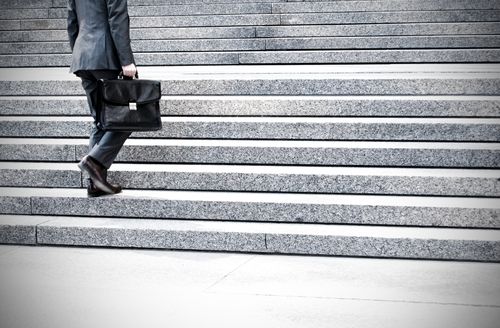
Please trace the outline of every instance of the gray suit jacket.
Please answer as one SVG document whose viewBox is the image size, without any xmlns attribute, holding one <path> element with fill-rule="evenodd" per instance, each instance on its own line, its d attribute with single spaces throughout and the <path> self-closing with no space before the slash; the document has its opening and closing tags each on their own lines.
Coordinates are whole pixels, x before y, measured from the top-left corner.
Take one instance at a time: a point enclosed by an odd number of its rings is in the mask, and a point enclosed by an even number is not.
<svg viewBox="0 0 500 328">
<path fill-rule="evenodd" d="M 75 72 L 79 70 L 121 70 L 121 67 L 135 62 L 133 56 L 130 44 L 129 19 L 127 4 L 127 0 L 68 0 L 68 32 L 70 44 L 73 54 L 71 68 L 71 72 Z"/>
</svg>

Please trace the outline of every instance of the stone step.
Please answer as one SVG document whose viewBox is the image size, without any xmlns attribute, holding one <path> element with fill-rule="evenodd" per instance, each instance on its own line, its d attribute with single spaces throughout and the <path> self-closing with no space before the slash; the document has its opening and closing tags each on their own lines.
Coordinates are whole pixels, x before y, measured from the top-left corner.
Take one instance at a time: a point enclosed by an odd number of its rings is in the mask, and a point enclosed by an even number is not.
<svg viewBox="0 0 500 328">
<path fill-rule="evenodd" d="M 359 11 L 363 12 L 378 11 L 410 11 L 433 10 L 452 10 L 475 9 L 500 9 L 500 3 L 495 0 L 478 0 L 474 1 L 462 0 L 435 0 L 409 1 L 393 0 L 391 1 L 340 1 L 290 2 L 273 4 L 273 13 L 308 13 L 331 12 L 346 12 Z"/>
<path fill-rule="evenodd" d="M 478 22 L 476 23 L 417 23 L 395 24 L 370 24 L 348 25 L 313 25 L 291 26 L 262 26 L 256 27 L 256 36 L 264 38 L 306 37 L 358 36 L 402 36 L 461 35 L 459 34 L 472 35 L 498 34 L 500 30 L 499 24 L 495 22 Z M 44 31 L 45 34 L 49 33 Z"/>
<path fill-rule="evenodd" d="M 490 10 L 455 10 L 445 11 L 439 10 L 433 11 L 429 10 L 425 11 L 398 11 L 376 12 L 352 12 L 312 13 L 280 14 L 281 24 L 271 24 L 274 25 L 314 25 L 337 24 L 340 22 L 343 24 L 365 24 L 388 23 L 435 23 L 439 22 L 443 23 L 452 22 L 473 22 L 500 21 L 500 11 L 488 9 Z"/>
<path fill-rule="evenodd" d="M 465 0 L 428 0 L 419 2 L 396 0 L 392 1 L 339 1 L 268 3 L 261 2 L 257 3 L 241 3 L 242 1 L 235 3 L 207 3 L 164 5 L 129 5 L 129 16 L 163 16 L 223 14 L 261 14 L 284 13 L 311 13 L 354 12 L 420 11 L 439 10 L 481 10 L 500 9 L 500 6 L 496 0 L 479 0 L 472 2 Z M 66 8 L 45 8 L 13 9 L 5 9 L 0 12 L 0 19 L 33 19 L 66 18 L 67 12 Z"/>
<path fill-rule="evenodd" d="M 500 20 L 500 10 L 456 10 L 454 11 L 416 11 L 382 12 L 360 12 L 324 13 L 276 14 L 251 14 L 229 15 L 208 15 L 174 16 L 131 17 L 130 24 L 132 28 L 192 27 L 201 26 L 213 27 L 220 26 L 252 26 L 275 25 L 312 25 L 347 24 L 369 24 L 392 23 L 436 23 L 469 22 L 494 22 Z M 65 30 L 67 24 L 66 19 L 24 19 L 20 20 L 0 20 L 0 30 L 6 31 L 19 30 Z"/>
<path fill-rule="evenodd" d="M 251 38 L 247 39 L 208 39 L 186 40 L 160 40 L 148 41 L 140 40 L 132 41 L 132 48 L 135 53 L 154 52 L 194 52 L 279 50 L 290 49 L 294 50 L 335 49 L 417 49 L 421 48 L 448 49 L 457 48 L 461 49 L 474 48 L 500 48 L 500 35 L 477 36 L 469 35 L 462 36 L 409 36 L 399 37 L 395 36 L 387 37 L 345 37 L 291 38 L 272 38 L 264 40 Z M 0 43 L 0 54 L 70 54 L 71 52 L 68 42 L 18 42 L 14 43 Z"/>
<path fill-rule="evenodd" d="M 294 117 L 307 116 L 311 117 L 320 116 L 393 116 L 416 117 L 500 117 L 500 96 L 163 96 L 160 102 L 161 113 L 165 116 L 287 116 Z M 0 97 L 0 116 L 83 116 L 90 114 L 86 97 L 80 96 L 55 97 L 33 96 L 20 96 L 18 97 Z"/>
<path fill-rule="evenodd" d="M 430 49 L 380 50 L 343 50 L 301 51 L 267 51 L 247 52 L 243 51 L 233 52 L 175 52 L 153 53 L 135 53 L 136 63 L 141 66 L 159 66 L 202 65 L 235 65 L 239 64 L 254 65 L 265 65 L 276 64 L 280 65 L 291 64 L 378 64 L 426 63 L 500 63 L 500 49 Z M 32 55 L 0 55 L 0 68 L 11 67 L 58 67 L 71 66 L 71 54 Z"/>
<path fill-rule="evenodd" d="M 141 78 L 160 80 L 162 84 L 162 94 L 167 95 L 313 95 L 428 95 L 500 95 L 499 64 L 477 65 L 414 65 L 370 65 L 354 68 L 356 65 L 337 66 L 333 65 L 320 66 L 316 65 L 307 65 L 299 68 L 295 65 L 254 66 L 202 67 L 163 67 L 141 68 Z M 0 70 L 0 96 L 45 96 L 84 95 L 79 79 L 68 73 L 67 68 L 43 69 L 6 68 Z M 50 55 L 52 61 L 58 58 L 54 55 Z"/>
<path fill-rule="evenodd" d="M 339 166 L 423 167 L 491 168 L 500 168 L 500 144 L 496 143 L 390 142 L 349 142 L 315 141 L 202 140 L 128 139 L 118 157 L 116 162 L 153 163 L 234 164 L 255 164 Z M 76 162 L 88 153 L 87 139 L 45 139 L 41 138 L 31 139 L 26 138 L 18 139 L 0 138 L 0 161 L 29 161 Z"/>
<path fill-rule="evenodd" d="M 358 118 L 331 118 L 251 117 L 162 117 L 163 127 L 161 131 L 133 133 L 132 138 L 204 139 L 313 140 L 351 140 L 396 141 L 427 141 L 496 142 L 500 141 L 500 119 L 494 118 Z M 94 120 L 89 116 L 82 117 L 34 117 L 24 116 L 0 118 L 0 137 L 58 137 L 71 138 L 88 136 Z"/>
<path fill-rule="evenodd" d="M 197 27 L 175 28 L 153 28 L 131 29 L 130 36 L 132 40 L 151 40 L 174 39 L 228 39 L 251 38 L 255 37 L 255 27 L 242 26 L 244 27 Z M 3 32 L 0 36 L 0 42 L 38 42 L 59 41 L 68 42 L 68 35 L 66 30 L 35 30 L 31 31 L 11 31 Z"/>
<path fill-rule="evenodd" d="M 171 220 L 167 221 L 123 219 L 54 217 L 34 216 L 1 216 L 0 221 L 0 242 L 17 244 L 145 248 L 269 253 L 349 256 L 403 258 L 487 261 L 496 262 L 500 261 L 500 233 L 496 230 L 450 229 L 382 227 L 305 225 L 237 222 L 202 222 L 186 220 Z"/>
<path fill-rule="evenodd" d="M 169 165 L 147 164 L 115 164 L 108 176 L 110 180 L 128 189 L 183 190 L 216 191 L 280 192 L 297 193 L 348 194 L 375 194 L 457 196 L 500 197 L 500 170 L 428 169 L 415 169 L 359 167 L 252 166 L 224 165 Z M 32 163 L 0 162 L 0 186 L 5 187 L 82 188 L 87 182 L 82 180 L 81 172 L 74 163 Z"/>
<path fill-rule="evenodd" d="M 0 214 L 67 216 L 113 217 L 125 217 L 141 219 L 171 219 L 262 222 L 271 223 L 308 223 L 409 226 L 479 228 L 498 229 L 500 225 L 498 218 L 500 211 L 499 198 L 368 195 L 344 195 L 242 192 L 175 191 L 125 190 L 118 195 L 95 198 L 88 198 L 85 189 L 33 188 L 0 188 Z"/>
<path fill-rule="evenodd" d="M 255 27 L 247 26 L 225 27 L 189 27 L 167 28 L 147 28 L 131 29 L 130 34 L 132 40 L 196 39 L 249 38 L 255 37 L 264 38 L 309 37 L 345 37 L 349 36 L 354 37 L 365 36 L 369 37 L 386 36 L 425 36 L 448 35 L 477 35 L 500 34 L 500 24 L 493 22 L 462 22 L 458 23 L 417 23 L 395 24 L 361 24 L 339 25 L 312 25 L 290 26 L 259 26 Z M 5 31 L 0 36 L 0 42 L 17 42 L 68 41 L 67 30 L 62 30 Z"/>
</svg>

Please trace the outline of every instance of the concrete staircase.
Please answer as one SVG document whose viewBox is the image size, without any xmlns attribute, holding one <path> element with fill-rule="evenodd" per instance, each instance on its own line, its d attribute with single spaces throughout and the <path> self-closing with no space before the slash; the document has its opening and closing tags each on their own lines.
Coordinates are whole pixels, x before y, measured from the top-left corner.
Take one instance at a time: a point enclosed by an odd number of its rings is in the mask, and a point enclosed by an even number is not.
<svg viewBox="0 0 500 328">
<path fill-rule="evenodd" d="M 95 199 L 86 198 L 85 180 L 75 164 L 86 152 L 90 121 L 79 80 L 68 74 L 69 48 L 66 41 L 64 0 L 0 1 L 0 81 L 0 242 L 20 244 L 129 247 L 299 254 L 487 261 L 500 262 L 500 1 L 447 0 L 293 1 L 267 0 L 129 0 L 133 44 L 142 77 L 162 80 L 164 130 L 152 133 L 136 133 L 127 143 L 108 176 L 126 188 L 123 194 Z"/>
</svg>

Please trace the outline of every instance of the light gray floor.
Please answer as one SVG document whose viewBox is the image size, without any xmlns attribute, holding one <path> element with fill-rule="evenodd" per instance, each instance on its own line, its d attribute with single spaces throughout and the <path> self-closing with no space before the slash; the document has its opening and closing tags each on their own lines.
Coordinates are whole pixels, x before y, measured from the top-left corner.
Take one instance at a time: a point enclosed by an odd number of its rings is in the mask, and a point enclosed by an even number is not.
<svg viewBox="0 0 500 328">
<path fill-rule="evenodd" d="M 500 264 L 454 262 L 314 257 L 140 250 L 0 246 L 0 328 L 87 327 L 279 327 L 371 327 L 437 327 L 498 328 L 500 320 Z"/>
</svg>

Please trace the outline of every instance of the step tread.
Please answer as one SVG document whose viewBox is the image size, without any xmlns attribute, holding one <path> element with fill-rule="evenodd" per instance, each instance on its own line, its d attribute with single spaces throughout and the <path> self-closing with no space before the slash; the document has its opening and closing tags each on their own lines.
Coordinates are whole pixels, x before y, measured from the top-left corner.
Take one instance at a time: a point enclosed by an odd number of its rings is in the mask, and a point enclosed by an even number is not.
<svg viewBox="0 0 500 328">
<path fill-rule="evenodd" d="M 500 203 L 497 198 L 491 198 L 471 197 L 463 198 L 440 196 L 404 196 L 321 194 L 272 193 L 250 192 L 226 192 L 192 191 L 144 190 L 124 190 L 121 194 L 103 197 L 96 200 L 88 199 L 85 189 L 63 188 L 16 188 L 0 187 L 0 195 L 12 197 L 27 198 L 65 198 L 84 199 L 97 202 L 104 200 L 108 201 L 129 199 L 193 201 L 235 203 L 258 203 L 291 204 L 349 205 L 370 206 L 409 207 L 457 208 L 468 209 L 489 209 L 496 210 L 500 209 Z"/>
<path fill-rule="evenodd" d="M 477 178 L 500 179 L 500 169 L 463 169 L 451 168 L 447 169 L 433 168 L 398 168 L 388 167 L 384 168 L 378 167 L 336 167 L 314 166 L 291 166 L 269 165 L 217 165 L 195 164 L 128 164 L 116 163 L 110 172 L 130 172 L 199 173 L 210 173 L 214 174 L 223 173 L 253 174 L 292 175 L 303 175 L 340 176 L 344 175 L 394 177 L 431 177 L 464 178 Z M 0 162 L 0 170 L 22 170 L 45 171 L 81 171 L 74 163 L 51 163 L 29 162 Z"/>
<path fill-rule="evenodd" d="M 488 229 L 431 228 L 365 226 L 355 225 L 332 225 L 310 224 L 243 222 L 205 221 L 181 220 L 157 220 L 122 218 L 74 217 L 27 216 L 0 215 L 0 225 L 32 225 L 56 227 L 82 228 L 115 229 L 161 230 L 184 231 L 242 232 L 255 234 L 287 234 L 302 235 L 382 238 L 432 239 L 441 240 L 476 240 L 500 242 L 500 230 Z"/>
</svg>

